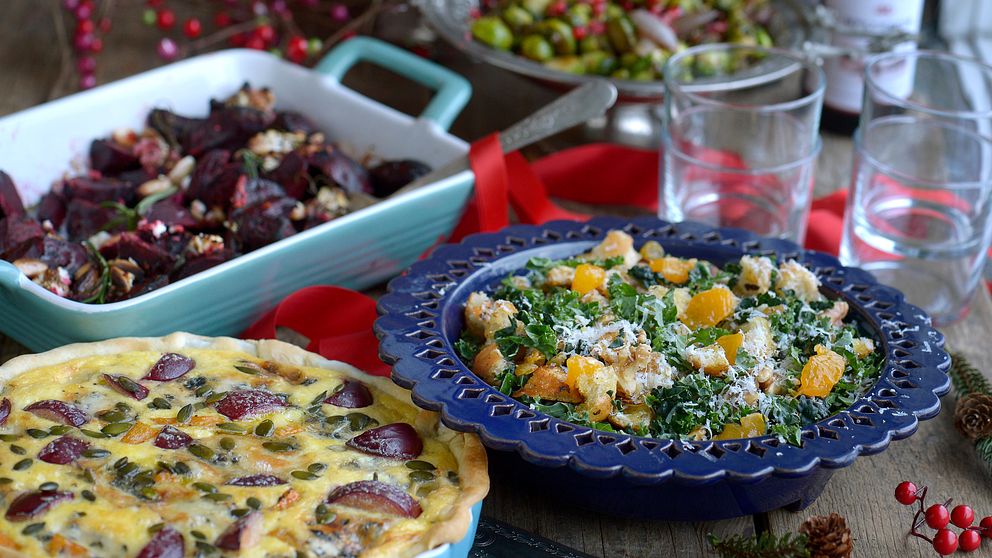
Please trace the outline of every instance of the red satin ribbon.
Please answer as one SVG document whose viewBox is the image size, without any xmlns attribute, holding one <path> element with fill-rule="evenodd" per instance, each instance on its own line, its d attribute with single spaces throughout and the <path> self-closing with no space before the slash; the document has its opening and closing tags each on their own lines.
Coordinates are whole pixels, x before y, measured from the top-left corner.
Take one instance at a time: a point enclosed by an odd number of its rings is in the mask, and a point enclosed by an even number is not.
<svg viewBox="0 0 992 558">
<path fill-rule="evenodd" d="M 474 232 L 498 230 L 509 222 L 508 206 L 512 208 L 520 222 L 535 224 L 557 219 L 588 219 L 588 215 L 565 210 L 552 201 L 552 197 L 594 205 L 615 205 L 634 206 L 653 212 L 657 211 L 659 159 L 657 152 L 600 144 L 583 146 L 563 151 L 529 164 L 520 153 L 502 154 L 497 134 L 493 134 L 474 143 L 470 150 L 470 162 L 476 177 L 475 193 L 450 239 L 454 241 Z M 372 331 L 376 313 L 374 299 L 357 292 L 339 287 L 320 286 L 304 288 L 292 294 L 243 333 L 242 337 L 251 339 L 276 338 L 277 328 L 287 327 L 309 339 L 308 349 L 330 359 L 343 361 L 376 375 L 389 375 L 389 368 L 378 359 L 378 343 Z M 842 191 L 813 202 L 806 242 L 806 247 L 836 254 L 839 247 L 846 192 Z"/>
</svg>

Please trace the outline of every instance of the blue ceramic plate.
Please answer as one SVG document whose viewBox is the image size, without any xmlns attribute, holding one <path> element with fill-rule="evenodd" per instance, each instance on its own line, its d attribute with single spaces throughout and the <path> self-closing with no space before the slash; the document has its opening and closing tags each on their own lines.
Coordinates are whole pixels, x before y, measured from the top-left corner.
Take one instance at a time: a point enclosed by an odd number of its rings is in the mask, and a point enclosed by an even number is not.
<svg viewBox="0 0 992 558">
<path fill-rule="evenodd" d="M 628 220 L 597 218 L 585 223 L 558 220 L 542 226 L 512 226 L 497 233 L 472 235 L 459 244 L 443 246 L 390 283 L 388 293 L 380 301 L 376 329 L 382 358 L 393 365 L 393 381 L 413 391 L 413 400 L 422 407 L 440 412 L 445 423 L 453 429 L 478 433 L 489 448 L 517 453 L 522 459 L 509 460 L 526 469 L 524 478 L 575 504 L 615 514 L 682 520 L 714 519 L 755 513 L 783 507 L 804 508 L 819 494 L 834 469 L 850 465 L 856 457 L 884 451 L 891 440 L 905 438 L 916 431 L 919 420 L 934 417 L 940 409 L 939 396 L 949 391 L 949 357 L 943 350 L 943 336 L 930 326 L 930 318 L 895 289 L 878 284 L 867 271 L 844 267 L 830 255 L 804 250 L 789 241 L 764 238 L 738 229 L 716 229 L 690 222 L 672 224 L 652 218 Z M 801 446 L 788 445 L 772 435 L 744 440 L 686 442 L 601 432 L 541 414 L 503 394 L 474 375 L 458 358 L 453 346 L 463 328 L 462 308 L 471 291 L 492 291 L 503 276 L 522 268 L 531 257 L 561 258 L 587 251 L 612 229 L 623 229 L 635 238 L 635 247 L 656 239 L 672 255 L 705 259 L 720 265 L 748 253 L 797 260 L 818 274 L 825 296 L 846 300 L 852 317 L 875 338 L 886 357 L 879 381 L 849 409 L 803 429 Z"/>
</svg>

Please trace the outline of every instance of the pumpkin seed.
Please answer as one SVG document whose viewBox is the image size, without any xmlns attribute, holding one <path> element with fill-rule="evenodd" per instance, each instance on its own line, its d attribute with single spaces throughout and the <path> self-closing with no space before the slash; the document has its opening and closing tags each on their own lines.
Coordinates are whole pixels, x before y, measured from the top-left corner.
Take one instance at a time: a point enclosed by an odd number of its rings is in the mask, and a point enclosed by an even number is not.
<svg viewBox="0 0 992 558">
<path fill-rule="evenodd" d="M 13 479 L 12 479 L 8 477 L 0 477 L 0 485 L 4 485 L 9 484 L 13 482 Z"/>
<path fill-rule="evenodd" d="M 292 444 L 285 442 L 266 442 L 261 445 L 267 450 L 275 452 L 283 452 L 292 451 L 296 449 Z"/>
<path fill-rule="evenodd" d="M 131 429 L 134 423 L 126 422 L 119 422 L 106 425 L 100 431 L 110 436 L 116 436 L 124 433 Z"/>
<path fill-rule="evenodd" d="M 81 496 L 86 500 L 92 502 L 96 500 L 96 497 L 94 493 L 87 489 L 85 489 L 81 491 Z"/>
<path fill-rule="evenodd" d="M 195 482 L 191 485 L 199 490 L 206 493 L 217 493 L 217 488 L 212 484 L 204 482 Z"/>
<path fill-rule="evenodd" d="M 309 414 L 314 415 L 320 415 L 322 412 L 322 407 L 319 405 L 315 405 L 309 407 L 306 412 Z"/>
<path fill-rule="evenodd" d="M 116 461 L 113 465 L 114 469 L 119 469 L 127 465 L 129 460 L 128 461 L 128 457 L 124 456 Z"/>
<path fill-rule="evenodd" d="M 219 429 L 231 432 L 235 432 L 240 433 L 244 432 L 245 428 L 238 424 L 231 422 L 226 423 L 222 423 L 217 425 Z"/>
<path fill-rule="evenodd" d="M 207 542 L 198 540 L 195 544 L 197 548 L 201 553 L 208 554 L 213 554 L 217 552 L 217 548 Z"/>
<path fill-rule="evenodd" d="M 428 462 L 420 460 L 412 460 L 405 463 L 406 467 L 412 470 L 429 471 L 436 470 L 436 466 Z"/>
<path fill-rule="evenodd" d="M 313 406 L 321 404 L 327 395 L 327 389 L 319 394 L 311 400 L 310 405 Z"/>
<path fill-rule="evenodd" d="M 45 526 L 44 522 L 37 523 L 31 524 L 25 527 L 21 532 L 22 534 L 27 535 L 32 535 L 37 533 L 43 530 Z"/>
<path fill-rule="evenodd" d="M 90 448 L 83 451 L 82 454 L 84 457 L 91 458 L 101 458 L 109 456 L 111 453 L 110 451 L 100 448 Z"/>
<path fill-rule="evenodd" d="M 296 478 L 302 480 L 314 480 L 320 477 L 308 471 L 298 470 L 291 472 L 291 475 Z"/>
<path fill-rule="evenodd" d="M 258 498 L 254 497 L 249 497 L 246 501 L 246 505 L 251 508 L 257 510 L 262 506 L 262 502 Z"/>
<path fill-rule="evenodd" d="M 174 464 L 173 468 L 176 473 L 183 475 L 187 475 L 191 473 L 190 467 L 184 462 L 181 461 Z"/>
<path fill-rule="evenodd" d="M 217 402 L 225 398 L 228 392 L 218 392 L 220 393 L 215 393 L 211 395 L 205 399 L 205 403 L 209 405 Z"/>
<path fill-rule="evenodd" d="M 317 506 L 315 513 L 315 517 L 318 523 L 328 523 L 334 521 L 335 518 L 336 520 L 336 516 L 325 504 L 321 504 Z"/>
<path fill-rule="evenodd" d="M 127 477 L 141 468 L 137 463 L 129 463 L 117 470 L 117 475 L 122 478 Z"/>
<path fill-rule="evenodd" d="M 26 430 L 27 434 L 33 438 L 37 439 L 41 439 L 50 436 L 49 432 L 45 430 L 32 428 Z"/>
<path fill-rule="evenodd" d="M 235 365 L 234 367 L 239 371 L 251 375 L 256 375 L 259 373 L 259 369 L 250 366 L 244 365 Z"/>
<path fill-rule="evenodd" d="M 115 404 L 115 408 L 122 411 L 126 413 L 130 411 L 131 409 L 130 405 L 122 401 Z"/>
<path fill-rule="evenodd" d="M 235 509 L 230 512 L 232 516 L 240 518 L 241 517 L 248 514 L 252 510 L 245 508 L 238 508 L 236 509 Z"/>
<path fill-rule="evenodd" d="M 228 500 L 232 498 L 231 494 L 221 493 L 209 493 L 211 494 L 206 494 L 202 497 L 211 501 L 220 502 Z"/>
<path fill-rule="evenodd" d="M 42 492 L 52 492 L 56 491 L 59 487 L 58 483 L 52 482 L 45 482 L 40 485 L 39 488 Z"/>
<path fill-rule="evenodd" d="M 204 385 L 197 389 L 194 392 L 197 397 L 203 397 L 209 395 L 213 393 L 213 388 L 208 385 Z"/>
<path fill-rule="evenodd" d="M 153 525 L 152 525 L 147 529 L 148 533 L 152 534 L 156 533 L 161 530 L 165 527 L 165 523 L 164 522 L 160 522 Z"/>
<path fill-rule="evenodd" d="M 256 435 L 265 437 L 270 435 L 274 429 L 274 425 L 273 421 L 266 419 L 261 422 L 256 426 L 255 431 Z"/>
<path fill-rule="evenodd" d="M 25 458 L 15 463 L 12 468 L 16 471 L 20 471 L 30 468 L 34 461 L 30 458 Z"/>
<path fill-rule="evenodd" d="M 410 471 L 409 476 L 410 480 L 414 482 L 421 483 L 431 482 L 436 478 L 432 472 L 423 470 Z"/>
<path fill-rule="evenodd" d="M 20 439 L 20 436 L 15 434 L 0 434 L 0 441 L 8 442 L 12 442 L 17 440 Z"/>
<path fill-rule="evenodd" d="M 134 394 L 140 391 L 142 387 L 138 384 L 129 378 L 120 375 L 117 379 L 118 383 L 128 392 Z"/>
<path fill-rule="evenodd" d="M 349 413 L 347 416 L 351 430 L 356 431 L 364 430 L 364 429 L 376 426 L 379 424 L 375 419 L 363 413 Z"/>
<path fill-rule="evenodd" d="M 158 461 L 156 465 L 160 469 L 169 473 L 175 474 L 176 472 L 174 467 L 162 461 Z"/>
<path fill-rule="evenodd" d="M 119 410 L 114 411 L 108 411 L 100 413 L 99 412 L 97 416 L 103 421 L 109 423 L 115 423 L 125 421 L 127 418 L 127 414 Z"/>
<path fill-rule="evenodd" d="M 229 451 L 235 448 L 236 444 L 234 440 L 230 438 L 226 437 L 220 440 L 219 444 L 222 449 Z"/>
<path fill-rule="evenodd" d="M 195 456 L 205 460 L 210 460 L 215 456 L 215 452 L 210 448 L 206 446 L 199 444 L 191 444 L 187 449 Z"/>
<path fill-rule="evenodd" d="M 155 408 L 163 410 L 171 409 L 172 407 L 171 403 L 166 399 L 161 397 L 157 397 L 151 401 L 151 406 Z"/>
<path fill-rule="evenodd" d="M 145 470 L 140 473 L 133 478 L 132 483 L 137 486 L 141 486 L 154 484 L 153 472 L 150 470 Z"/>
<path fill-rule="evenodd" d="M 325 470 L 327 466 L 322 463 L 313 463 L 307 467 L 307 470 L 312 473 L 317 474 L 321 473 Z"/>
<path fill-rule="evenodd" d="M 96 438 L 106 438 L 110 437 L 102 432 L 86 429 L 81 428 L 80 431 L 85 435 L 89 437 Z"/>
<path fill-rule="evenodd" d="M 49 433 L 53 435 L 62 435 L 70 431 L 71 427 L 67 425 L 57 425 L 49 428 Z"/>
<path fill-rule="evenodd" d="M 139 493 L 142 497 L 148 500 L 154 500 L 158 499 L 158 493 L 154 489 L 150 487 L 140 489 Z"/>
<path fill-rule="evenodd" d="M 177 421 L 180 423 L 185 423 L 189 421 L 192 415 L 193 411 L 192 405 L 188 404 L 181 408 L 177 414 Z"/>
<path fill-rule="evenodd" d="M 94 475 L 90 469 L 84 469 L 82 474 L 82 478 L 87 482 L 91 484 L 93 484 L 95 481 Z"/>
<path fill-rule="evenodd" d="M 334 415 L 326 418 L 324 422 L 326 428 L 330 429 L 332 431 L 337 431 L 349 422 L 346 416 L 340 415 Z"/>
<path fill-rule="evenodd" d="M 197 402 L 193 404 L 193 409 L 196 410 L 201 410 L 207 407 L 206 403 L 202 402 Z"/>
<path fill-rule="evenodd" d="M 449 481 L 454 484 L 458 484 L 460 481 L 458 473 L 454 471 L 448 471 L 447 476 Z"/>
<path fill-rule="evenodd" d="M 9 448 L 11 452 L 17 455 L 22 455 L 26 454 L 26 449 L 18 445 L 14 444 L 12 444 Z"/>
<path fill-rule="evenodd" d="M 200 531 L 196 530 L 191 530 L 190 532 L 191 536 L 192 536 L 197 539 L 204 540 L 206 539 L 206 535 Z"/>
</svg>

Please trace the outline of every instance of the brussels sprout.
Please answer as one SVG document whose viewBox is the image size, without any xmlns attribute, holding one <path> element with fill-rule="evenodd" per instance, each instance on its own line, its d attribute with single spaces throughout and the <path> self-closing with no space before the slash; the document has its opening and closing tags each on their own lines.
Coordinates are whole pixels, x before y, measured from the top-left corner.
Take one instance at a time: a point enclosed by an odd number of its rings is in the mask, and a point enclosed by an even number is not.
<svg viewBox="0 0 992 558">
<path fill-rule="evenodd" d="M 630 20 L 623 16 L 611 18 L 607 21 L 606 32 L 610 43 L 615 51 L 619 53 L 625 53 L 630 51 L 637 42 L 637 38 L 634 27 Z"/>
<path fill-rule="evenodd" d="M 630 71 L 625 68 L 620 68 L 612 72 L 611 77 L 618 79 L 630 79 Z"/>
<path fill-rule="evenodd" d="M 536 18 L 542 18 L 551 2 L 551 0 L 522 0 L 521 5 Z"/>
<path fill-rule="evenodd" d="M 501 14 L 504 21 L 510 28 L 516 32 L 522 31 L 534 23 L 534 17 L 528 10 L 516 5 L 510 5 Z"/>
<path fill-rule="evenodd" d="M 472 35 L 478 40 L 494 48 L 502 50 L 509 50 L 513 43 L 513 33 L 505 23 L 497 17 L 491 16 L 486 16 L 478 19 L 473 22 L 471 28 Z"/>
<path fill-rule="evenodd" d="M 587 26 L 592 16 L 592 9 L 589 4 L 579 3 L 571 6 L 567 11 L 565 16 L 568 21 L 573 27 Z"/>
<path fill-rule="evenodd" d="M 526 57 L 533 60 L 541 62 L 547 61 L 555 54 L 552 45 L 543 37 L 539 35 L 528 35 L 523 40 L 521 46 L 521 53 Z"/>
<path fill-rule="evenodd" d="M 606 51 L 611 50 L 606 40 L 602 35 L 591 35 L 582 39 L 579 43 L 579 51 L 583 53 L 590 53 L 600 51 Z"/>
<path fill-rule="evenodd" d="M 615 58 L 606 52 L 602 51 L 585 52 L 581 57 L 585 65 L 585 73 L 597 75 L 609 75 L 616 66 L 617 62 Z"/>
<path fill-rule="evenodd" d="M 693 63 L 693 69 L 696 76 L 711 76 L 724 73 L 728 67 L 729 58 L 725 52 L 713 51 L 703 52 L 695 56 Z"/>
<path fill-rule="evenodd" d="M 583 74 L 585 69 L 582 59 L 577 56 L 561 56 L 545 62 L 546 67 L 557 70 L 577 74 Z"/>
<path fill-rule="evenodd" d="M 560 55 L 571 55 L 576 53 L 576 42 L 572 32 L 571 26 L 559 19 L 550 19 L 542 23 L 542 28 L 546 37 L 549 39 L 556 53 Z"/>
</svg>

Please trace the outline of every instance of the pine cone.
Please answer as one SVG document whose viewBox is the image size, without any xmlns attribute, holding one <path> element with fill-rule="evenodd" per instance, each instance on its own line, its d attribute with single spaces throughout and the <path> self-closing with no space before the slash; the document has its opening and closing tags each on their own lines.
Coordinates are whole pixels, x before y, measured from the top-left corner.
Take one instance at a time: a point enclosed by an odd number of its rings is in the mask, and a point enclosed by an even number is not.
<svg viewBox="0 0 992 558">
<path fill-rule="evenodd" d="M 972 393 L 959 399 L 955 407 L 954 420 L 955 426 L 962 435 L 973 441 L 982 438 L 992 436 L 992 396 L 980 393 Z"/>
<path fill-rule="evenodd" d="M 808 518 L 799 528 L 799 532 L 807 537 L 807 548 L 810 553 L 810 558 L 851 558 L 853 546 L 850 530 L 847 526 L 845 518 L 838 514 L 832 513 L 828 516 L 816 516 Z"/>
</svg>

